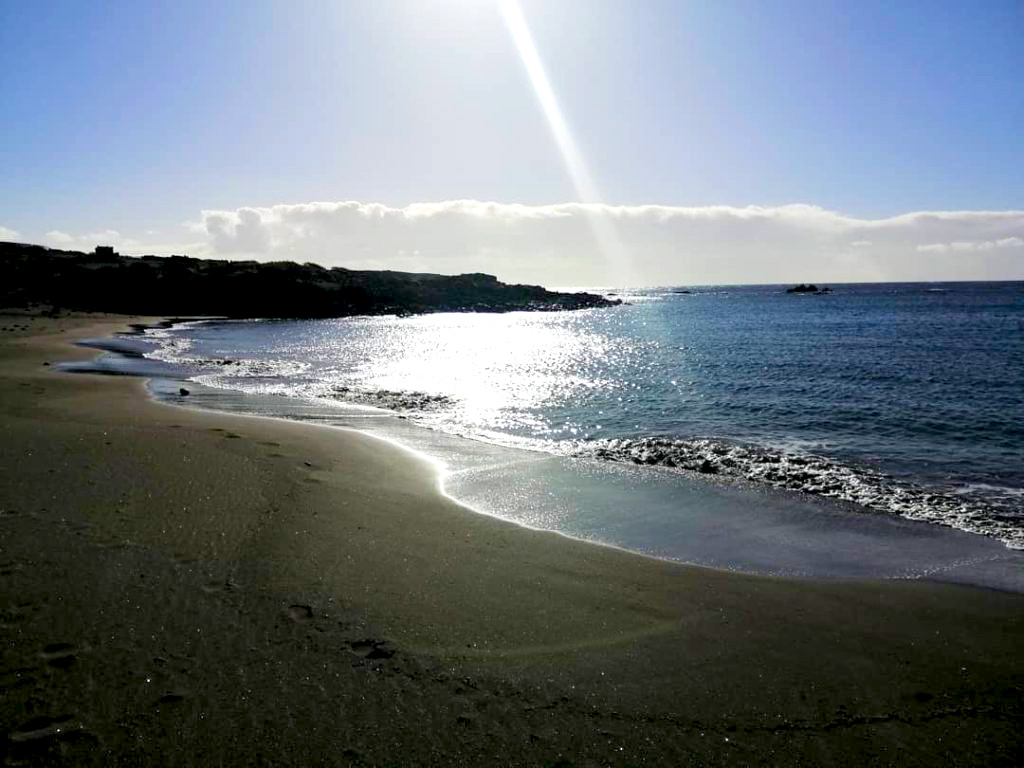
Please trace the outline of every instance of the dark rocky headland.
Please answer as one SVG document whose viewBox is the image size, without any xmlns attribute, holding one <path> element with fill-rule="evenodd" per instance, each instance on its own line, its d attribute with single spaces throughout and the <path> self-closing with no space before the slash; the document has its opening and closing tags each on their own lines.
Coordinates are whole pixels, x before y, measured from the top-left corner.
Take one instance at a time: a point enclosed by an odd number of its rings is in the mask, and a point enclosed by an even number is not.
<svg viewBox="0 0 1024 768">
<path fill-rule="evenodd" d="M 539 286 L 503 284 L 491 275 L 477 273 L 452 276 L 423 273 L 354 270 L 338 267 L 329 269 L 310 263 L 209 260 L 180 256 L 123 256 L 106 247 L 90 253 L 52 249 L 37 245 L 0 242 L 0 304 L 7 307 L 45 304 L 66 309 L 152 315 L 210 315 L 243 318 L 328 317 L 379 314 L 409 314 L 448 311 L 499 312 L 522 310 L 553 311 L 612 306 L 622 302 L 592 294 L 551 292 Z"/>
<path fill-rule="evenodd" d="M 821 295 L 831 293 L 832 289 L 826 286 L 820 288 L 814 284 L 805 284 L 801 283 L 793 287 L 786 289 L 786 293 L 807 293 L 817 295 Z"/>
</svg>

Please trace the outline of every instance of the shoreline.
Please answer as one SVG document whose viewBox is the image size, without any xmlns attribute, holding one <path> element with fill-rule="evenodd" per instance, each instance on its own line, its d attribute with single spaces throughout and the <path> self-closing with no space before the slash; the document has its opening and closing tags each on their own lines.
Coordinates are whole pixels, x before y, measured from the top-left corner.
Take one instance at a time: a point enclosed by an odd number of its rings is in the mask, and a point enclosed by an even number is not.
<svg viewBox="0 0 1024 768">
<path fill-rule="evenodd" d="M 1024 676 L 1024 595 L 928 582 L 837 583 L 781 580 L 670 563 L 518 526 L 450 502 L 423 463 L 377 437 L 159 404 L 142 392 L 142 380 L 63 373 L 42 362 L 94 354 L 66 343 L 70 336 L 127 322 L 111 317 L 31 321 L 40 331 L 0 341 L 4 478 L 0 482 L 0 525 L 5 563 L 5 757 L 39 765 L 58 757 L 71 764 L 128 764 L 160 755 L 166 764 L 247 764 L 257 759 L 349 765 L 416 764 L 755 764 L 928 763 L 1009 764 L 1019 750 Z"/>
<path fill-rule="evenodd" d="M 687 568 L 780 581 L 831 584 L 883 584 L 895 582 L 917 582 L 937 584 L 953 584 L 969 588 L 1024 595 L 1024 589 L 1011 585 L 938 578 L 934 575 L 969 567 L 963 563 L 943 564 L 924 574 L 867 577 L 835 576 L 761 572 L 742 568 L 687 561 L 634 549 L 614 543 L 541 526 L 493 512 L 458 497 L 447 489 L 447 478 L 460 473 L 448 470 L 443 460 L 388 434 L 350 425 L 311 422 L 282 416 L 256 413 L 223 411 L 210 407 L 164 402 L 156 398 L 147 389 L 146 396 L 161 405 L 171 408 L 181 408 L 202 413 L 228 413 L 237 418 L 297 424 L 317 430 L 336 430 L 351 433 L 372 441 L 380 441 L 409 455 L 416 461 L 429 466 L 436 475 L 437 493 L 451 503 L 473 514 L 535 533 L 560 537 L 576 544 L 609 549 L 625 555 Z M 936 533 L 934 524 L 916 520 L 908 520 L 912 525 L 939 535 L 951 533 L 962 538 L 978 537 L 985 542 L 989 537 L 942 526 Z M 971 563 L 977 565 L 1016 557 L 1017 550 L 1007 547 L 1007 553 Z M 458 436 L 454 439 L 481 442 L 470 437 Z M 413 428 L 431 431 L 428 427 L 413 424 Z M 816 502 L 829 503 L 833 500 L 815 498 Z M 499 444 L 484 443 L 491 447 L 507 448 Z M 853 502 L 834 503 L 839 507 Z M 849 514 L 868 514 L 859 510 Z M 150 381 L 143 377 L 144 384 Z"/>
<path fill-rule="evenodd" d="M 437 466 L 443 495 L 477 513 L 520 526 L 655 559 L 725 571 L 801 580 L 854 581 L 922 580 L 954 583 L 1024 593 L 1021 554 L 994 536 L 984 536 L 937 523 L 878 513 L 851 502 L 775 488 L 737 477 L 719 478 L 612 462 L 540 452 L 457 435 L 409 421 L 397 421 L 390 411 L 351 412 L 320 404 L 226 390 L 179 378 L 170 370 L 138 365 L 138 351 L 115 340 L 99 340 L 86 346 L 111 353 L 92 370 L 144 376 L 149 397 L 164 405 L 352 430 L 399 446 Z M 669 518 L 685 507 L 688 517 L 674 534 L 654 543 L 641 523 L 631 529 L 623 511 L 639 505 Z M 190 388 L 191 397 L 178 397 L 178 385 Z M 757 510 L 747 515 L 738 511 L 749 507 Z M 494 496 L 515 500 L 495 502 Z"/>
<path fill-rule="evenodd" d="M 134 344 L 153 358 L 124 364 L 124 371 L 148 372 L 163 366 L 168 377 L 194 378 L 201 406 L 235 412 L 247 410 L 299 420 L 374 422 L 373 431 L 384 432 L 421 447 L 433 441 L 445 453 L 444 439 L 421 439 L 387 419 L 371 419 L 360 413 L 345 414 L 334 407 L 339 400 L 356 407 L 382 405 L 433 431 L 490 445 L 501 445 L 511 453 L 523 449 L 554 457 L 570 456 L 582 464 L 591 459 L 628 468 L 638 466 L 656 480 L 658 472 L 678 475 L 691 485 L 708 478 L 767 488 L 797 500 L 813 498 L 864 514 L 919 521 L 990 538 L 1024 554 L 1020 547 L 1024 528 L 1015 522 L 1019 514 L 1012 488 L 970 481 L 989 475 L 976 465 L 977 475 L 969 471 L 970 463 L 942 481 L 930 470 L 914 476 L 898 468 L 897 451 L 881 449 L 877 455 L 787 447 L 787 440 L 776 435 L 769 441 L 716 438 L 713 433 L 650 433 L 624 435 L 611 429 L 605 440 L 538 439 L 473 428 L 456 407 L 452 388 L 431 389 L 434 394 L 417 393 L 415 380 L 387 384 L 398 391 L 349 386 L 349 377 L 320 370 L 325 361 L 312 357 L 311 378 L 291 372 L 274 373 L 277 365 L 306 367 L 291 352 L 280 350 L 291 363 L 263 358 L 263 354 L 244 351 L 246 344 L 262 335 L 259 327 L 247 332 L 246 327 L 213 324 L 209 329 L 184 327 Z M 158 373 L 150 389 L 158 399 L 177 402 L 177 387 L 162 387 Z M 269 385 L 277 395 L 288 393 L 295 397 L 274 397 L 258 392 Z M 615 541 L 626 548 L 645 551 L 636 541 Z M 220 352 L 208 345 L 219 337 L 227 346 Z M 299 323 L 294 332 L 306 340 L 305 324 Z M 689 560 L 693 553 L 684 553 L 676 559 Z M 978 554 L 969 543 L 966 547 L 973 557 Z M 272 324 L 262 329 L 275 335 Z"/>
</svg>

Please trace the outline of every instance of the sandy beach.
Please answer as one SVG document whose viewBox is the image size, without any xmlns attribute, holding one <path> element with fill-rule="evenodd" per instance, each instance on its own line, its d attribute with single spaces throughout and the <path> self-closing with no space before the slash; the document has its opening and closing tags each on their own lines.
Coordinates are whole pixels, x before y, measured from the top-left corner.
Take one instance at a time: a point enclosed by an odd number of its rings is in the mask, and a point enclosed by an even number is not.
<svg viewBox="0 0 1024 768">
<path fill-rule="evenodd" d="M 914 581 L 855 583 L 788 581 L 682 566 L 519 527 L 473 512 L 441 494 L 435 467 L 399 446 L 353 431 L 171 407 L 149 399 L 140 378 L 65 374 L 54 363 L 93 356 L 72 340 L 108 334 L 147 318 L 94 315 L 50 317 L 0 314 L 0 580 L 3 758 L 10 765 L 791 765 L 1018 765 L 1024 737 L 1024 595 Z"/>
</svg>

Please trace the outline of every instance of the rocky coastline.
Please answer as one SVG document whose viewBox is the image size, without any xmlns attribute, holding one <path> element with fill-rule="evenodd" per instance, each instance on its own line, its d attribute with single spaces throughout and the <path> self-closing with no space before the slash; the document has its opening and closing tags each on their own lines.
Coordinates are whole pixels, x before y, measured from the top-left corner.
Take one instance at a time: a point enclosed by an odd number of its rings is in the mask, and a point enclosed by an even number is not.
<svg viewBox="0 0 1024 768">
<path fill-rule="evenodd" d="M 330 269 L 311 263 L 209 260 L 180 256 L 123 256 L 104 246 L 91 253 L 58 250 L 30 244 L 0 243 L 0 303 L 9 307 L 43 305 L 81 311 L 98 311 L 128 314 L 197 315 L 239 318 L 315 318 L 389 314 L 406 315 L 439 312 L 559 311 L 614 306 L 622 302 L 589 293 L 559 293 L 537 286 L 504 284 L 491 275 L 479 273 L 456 275 L 354 270 L 338 267 Z"/>
</svg>

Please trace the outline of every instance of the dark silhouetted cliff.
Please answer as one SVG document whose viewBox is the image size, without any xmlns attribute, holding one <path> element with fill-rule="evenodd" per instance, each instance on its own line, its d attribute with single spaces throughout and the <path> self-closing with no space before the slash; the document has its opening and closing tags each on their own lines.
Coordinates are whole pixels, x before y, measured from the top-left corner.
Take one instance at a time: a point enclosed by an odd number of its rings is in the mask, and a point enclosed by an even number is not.
<svg viewBox="0 0 1024 768">
<path fill-rule="evenodd" d="M 68 309 L 154 315 L 212 315 L 232 317 L 334 317 L 351 315 L 459 311 L 568 310 L 619 304 L 591 293 L 554 293 L 538 286 L 501 284 L 494 276 L 476 273 L 454 276 L 386 271 L 360 271 L 341 268 L 327 269 L 311 263 L 206 260 L 187 257 L 124 257 L 105 247 L 89 254 L 15 243 L 0 243 L 0 306 L 24 306 L 31 303 L 48 304 Z"/>
</svg>

